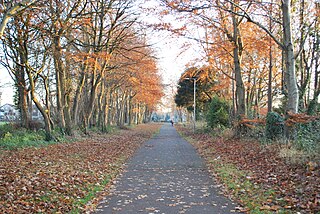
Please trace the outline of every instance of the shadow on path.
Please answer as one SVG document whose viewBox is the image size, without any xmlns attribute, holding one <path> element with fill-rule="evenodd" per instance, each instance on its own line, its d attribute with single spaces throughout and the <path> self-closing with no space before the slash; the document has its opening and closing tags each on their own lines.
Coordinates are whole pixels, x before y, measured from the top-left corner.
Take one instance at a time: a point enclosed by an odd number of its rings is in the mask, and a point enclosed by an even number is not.
<svg viewBox="0 0 320 214">
<path fill-rule="evenodd" d="M 164 124 L 161 129 L 159 134 L 147 142 L 129 162 L 124 174 L 118 179 L 116 184 L 115 189 L 111 190 L 111 194 L 104 199 L 97 208 L 96 213 L 104 213 L 108 214 L 115 213 L 164 213 L 168 214 L 191 213 L 203 214 L 234 213 L 235 205 L 228 199 L 219 193 L 219 189 L 210 176 L 202 160 L 191 145 L 179 136 L 174 127 L 169 124 Z"/>
</svg>

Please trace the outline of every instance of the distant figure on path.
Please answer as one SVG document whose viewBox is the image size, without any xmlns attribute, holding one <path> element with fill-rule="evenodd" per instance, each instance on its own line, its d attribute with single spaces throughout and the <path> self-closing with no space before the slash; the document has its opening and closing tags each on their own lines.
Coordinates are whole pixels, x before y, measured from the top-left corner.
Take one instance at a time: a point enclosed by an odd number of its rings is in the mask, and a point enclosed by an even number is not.
<svg viewBox="0 0 320 214">
<path fill-rule="evenodd" d="M 170 120 L 172 127 L 174 123 L 173 120 Z"/>
</svg>

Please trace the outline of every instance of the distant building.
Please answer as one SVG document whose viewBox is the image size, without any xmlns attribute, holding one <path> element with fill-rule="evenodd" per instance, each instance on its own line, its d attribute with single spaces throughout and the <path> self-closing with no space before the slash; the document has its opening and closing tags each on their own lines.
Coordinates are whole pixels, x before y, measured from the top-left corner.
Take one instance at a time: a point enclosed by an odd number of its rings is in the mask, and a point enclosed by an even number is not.
<svg viewBox="0 0 320 214">
<path fill-rule="evenodd" d="M 4 104 L 4 105 L 0 107 L 0 120 L 5 121 L 13 121 L 18 119 L 19 117 L 19 112 L 15 107 L 14 105 L 10 104 Z"/>
<path fill-rule="evenodd" d="M 14 121 L 19 119 L 20 115 L 19 110 L 17 110 L 15 106 L 11 104 L 5 104 L 2 106 L 0 106 L 0 121 Z M 43 115 L 42 117 L 41 113 L 35 105 L 33 105 L 32 108 L 31 119 L 34 120 L 43 120 Z"/>
<path fill-rule="evenodd" d="M 38 108 L 34 105 L 32 107 L 32 113 L 31 117 L 32 115 L 32 120 L 43 120 L 43 117 L 41 113 Z"/>
</svg>

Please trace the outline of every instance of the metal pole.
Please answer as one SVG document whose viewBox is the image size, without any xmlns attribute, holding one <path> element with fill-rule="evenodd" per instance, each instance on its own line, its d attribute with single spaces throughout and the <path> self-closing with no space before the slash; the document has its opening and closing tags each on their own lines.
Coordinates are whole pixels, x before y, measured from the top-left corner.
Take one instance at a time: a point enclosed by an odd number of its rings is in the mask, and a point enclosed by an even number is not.
<svg viewBox="0 0 320 214">
<path fill-rule="evenodd" d="M 194 119 L 193 131 L 195 134 L 196 124 L 196 78 L 193 78 L 194 84 L 194 92 L 193 90 L 194 94 L 194 113 L 193 111 L 194 115 L 193 119 Z"/>
</svg>

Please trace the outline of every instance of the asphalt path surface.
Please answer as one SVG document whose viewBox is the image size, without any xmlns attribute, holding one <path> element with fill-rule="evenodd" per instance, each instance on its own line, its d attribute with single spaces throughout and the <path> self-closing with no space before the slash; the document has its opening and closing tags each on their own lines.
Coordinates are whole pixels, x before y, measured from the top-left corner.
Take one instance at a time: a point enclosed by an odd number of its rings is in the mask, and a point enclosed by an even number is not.
<svg viewBox="0 0 320 214">
<path fill-rule="evenodd" d="M 179 135 L 171 124 L 164 124 L 161 128 L 159 134 L 148 141 L 145 144 L 128 163 L 124 172 L 117 180 L 115 185 L 108 196 L 99 204 L 95 213 L 99 214 L 103 213 L 108 214 L 117 213 L 121 214 L 138 213 L 155 213 L 178 214 L 182 213 L 199 214 L 220 214 L 234 213 L 237 205 L 222 195 L 219 186 L 214 181 L 207 170 L 203 161 L 196 152 L 194 148 Z"/>
</svg>

